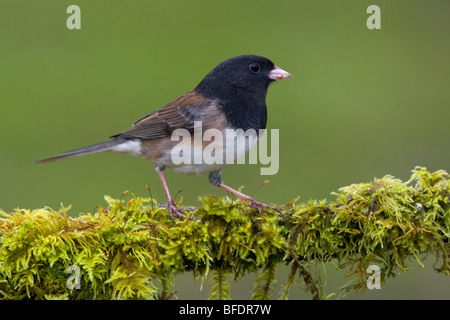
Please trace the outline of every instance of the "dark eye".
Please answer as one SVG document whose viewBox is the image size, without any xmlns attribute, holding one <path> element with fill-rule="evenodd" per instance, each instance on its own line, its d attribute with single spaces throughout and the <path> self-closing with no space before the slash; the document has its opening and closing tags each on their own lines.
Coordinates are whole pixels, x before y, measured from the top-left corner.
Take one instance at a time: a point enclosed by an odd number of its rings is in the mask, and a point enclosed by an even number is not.
<svg viewBox="0 0 450 320">
<path fill-rule="evenodd" d="M 253 63 L 249 65 L 250 72 L 251 70 L 254 73 L 258 73 L 260 70 L 260 65 L 257 63 Z"/>
</svg>

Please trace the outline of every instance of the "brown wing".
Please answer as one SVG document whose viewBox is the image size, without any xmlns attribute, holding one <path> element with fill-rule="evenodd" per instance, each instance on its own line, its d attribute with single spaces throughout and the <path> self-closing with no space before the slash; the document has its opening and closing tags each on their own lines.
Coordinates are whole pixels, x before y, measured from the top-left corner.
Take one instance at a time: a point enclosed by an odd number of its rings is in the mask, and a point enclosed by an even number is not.
<svg viewBox="0 0 450 320">
<path fill-rule="evenodd" d="M 129 130 L 123 133 L 112 136 L 131 139 L 135 138 L 142 139 L 156 139 L 170 136 L 175 129 L 183 128 L 192 131 L 194 126 L 194 121 L 203 121 L 203 127 L 210 127 L 220 114 L 216 103 L 199 95 L 194 91 L 190 91 L 162 108 L 151 113 L 135 122 Z"/>
</svg>

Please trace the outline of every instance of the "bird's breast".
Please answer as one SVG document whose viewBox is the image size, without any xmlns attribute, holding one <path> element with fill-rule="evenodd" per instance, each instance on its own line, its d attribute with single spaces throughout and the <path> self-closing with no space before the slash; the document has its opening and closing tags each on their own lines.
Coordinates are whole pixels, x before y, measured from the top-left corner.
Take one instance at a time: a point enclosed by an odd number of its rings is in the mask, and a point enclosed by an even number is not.
<svg viewBox="0 0 450 320">
<path fill-rule="evenodd" d="M 197 132 L 193 134 L 184 136 L 172 137 L 176 143 L 169 149 L 165 151 L 159 162 L 164 165 L 178 172 L 186 174 L 202 174 L 222 169 L 228 166 L 238 163 L 245 163 L 245 156 L 250 150 L 256 146 L 264 130 L 260 130 L 248 129 L 249 130 L 227 128 L 222 130 L 214 129 L 209 129 L 201 133 Z"/>
</svg>

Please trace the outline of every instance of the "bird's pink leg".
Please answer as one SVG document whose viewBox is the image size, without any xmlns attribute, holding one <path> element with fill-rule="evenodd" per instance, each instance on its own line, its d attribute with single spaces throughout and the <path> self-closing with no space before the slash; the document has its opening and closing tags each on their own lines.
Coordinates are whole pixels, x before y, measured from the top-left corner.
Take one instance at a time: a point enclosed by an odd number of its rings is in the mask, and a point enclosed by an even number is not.
<svg viewBox="0 0 450 320">
<path fill-rule="evenodd" d="M 166 181 L 164 175 L 164 171 L 162 170 L 157 170 L 160 179 L 166 195 L 167 201 L 167 208 L 169 212 L 170 218 L 174 219 L 173 213 L 175 213 L 179 218 L 184 219 L 185 219 L 185 217 L 176 206 L 174 202 L 171 197 Z"/>
</svg>

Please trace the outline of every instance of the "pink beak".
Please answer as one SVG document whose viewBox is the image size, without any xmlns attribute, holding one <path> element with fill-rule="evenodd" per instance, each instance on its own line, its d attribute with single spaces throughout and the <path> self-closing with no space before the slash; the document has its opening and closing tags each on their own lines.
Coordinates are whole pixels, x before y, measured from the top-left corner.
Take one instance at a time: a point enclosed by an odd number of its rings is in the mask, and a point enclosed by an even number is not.
<svg viewBox="0 0 450 320">
<path fill-rule="evenodd" d="M 268 75 L 269 78 L 273 80 L 277 80 L 287 78 L 292 76 L 291 74 L 284 70 L 276 66 L 275 66 Z"/>
</svg>

